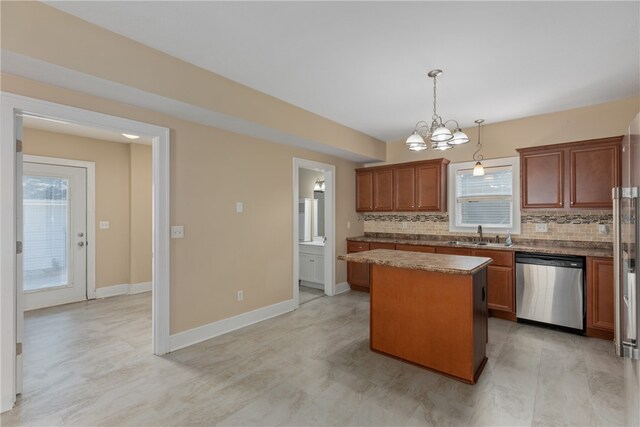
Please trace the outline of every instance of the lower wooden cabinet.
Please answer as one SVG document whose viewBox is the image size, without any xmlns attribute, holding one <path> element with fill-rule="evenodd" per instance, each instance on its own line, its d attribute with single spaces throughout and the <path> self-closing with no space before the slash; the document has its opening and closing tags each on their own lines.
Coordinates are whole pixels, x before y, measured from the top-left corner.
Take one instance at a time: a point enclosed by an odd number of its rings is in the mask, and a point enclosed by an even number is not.
<svg viewBox="0 0 640 427">
<path fill-rule="evenodd" d="M 417 252 L 428 253 L 434 253 L 436 252 L 435 247 L 425 246 L 414 245 L 404 244 L 396 244 L 395 250 L 408 251 Z"/>
<path fill-rule="evenodd" d="M 506 267 L 490 265 L 487 269 L 487 299 L 489 309 L 502 311 L 510 313 L 514 313 L 514 296 L 513 267 Z"/>
<path fill-rule="evenodd" d="M 471 255 L 481 257 L 487 257 L 492 259 L 493 263 L 488 266 L 487 271 L 487 297 L 488 307 L 492 316 L 514 321 L 516 320 L 515 294 L 515 272 L 514 267 L 515 259 L 515 253 L 512 251 L 480 249 L 474 249 Z"/>
<path fill-rule="evenodd" d="M 587 336 L 602 338 L 609 340 L 613 340 L 614 330 L 614 284 L 613 258 L 587 257 L 587 292 L 586 296 L 587 304 Z"/>
<path fill-rule="evenodd" d="M 369 292 L 370 286 L 370 268 L 369 264 L 348 262 L 347 265 L 347 280 L 352 290 L 355 290 Z M 347 241 L 347 252 L 350 253 L 366 251 L 370 249 L 370 244 L 365 242 L 357 242 Z"/>
</svg>

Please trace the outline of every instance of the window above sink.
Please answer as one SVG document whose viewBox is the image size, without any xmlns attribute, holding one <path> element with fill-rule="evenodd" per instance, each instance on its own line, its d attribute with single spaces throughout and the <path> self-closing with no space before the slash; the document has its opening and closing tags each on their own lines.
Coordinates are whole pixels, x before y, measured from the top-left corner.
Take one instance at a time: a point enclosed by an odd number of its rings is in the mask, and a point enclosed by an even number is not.
<svg viewBox="0 0 640 427">
<path fill-rule="evenodd" d="M 475 233 L 480 224 L 486 233 L 505 233 L 520 234 L 520 208 L 519 157 L 502 159 L 483 160 L 485 175 L 481 176 L 473 176 L 473 170 L 474 162 L 454 163 L 450 164 L 448 182 L 450 183 L 448 191 L 449 209 L 449 231 L 454 232 L 464 232 Z"/>
</svg>

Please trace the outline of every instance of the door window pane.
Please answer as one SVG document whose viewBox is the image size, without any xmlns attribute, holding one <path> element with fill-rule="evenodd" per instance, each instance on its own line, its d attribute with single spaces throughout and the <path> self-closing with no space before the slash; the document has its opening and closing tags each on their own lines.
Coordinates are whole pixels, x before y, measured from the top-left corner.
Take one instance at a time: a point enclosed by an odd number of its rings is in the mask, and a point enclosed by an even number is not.
<svg viewBox="0 0 640 427">
<path fill-rule="evenodd" d="M 69 224 L 68 179 L 62 178 L 24 175 L 23 180 L 23 245 L 24 291 L 30 291 L 67 285 L 69 273 L 68 257 L 69 243 Z"/>
</svg>

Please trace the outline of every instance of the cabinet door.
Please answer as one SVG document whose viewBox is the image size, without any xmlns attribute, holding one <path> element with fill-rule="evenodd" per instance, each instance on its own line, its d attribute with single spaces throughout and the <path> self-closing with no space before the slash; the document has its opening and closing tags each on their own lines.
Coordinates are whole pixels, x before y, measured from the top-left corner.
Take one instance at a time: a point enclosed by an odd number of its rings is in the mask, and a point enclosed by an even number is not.
<svg viewBox="0 0 640 427">
<path fill-rule="evenodd" d="M 407 251 L 419 252 L 426 253 L 434 253 L 436 252 L 435 247 L 417 245 L 401 244 L 397 244 L 396 246 L 396 250 Z"/>
<path fill-rule="evenodd" d="M 509 267 L 504 267 L 489 265 L 487 268 L 487 299 L 489 309 L 504 311 L 510 313 L 514 312 L 513 283 L 513 268 Z"/>
<path fill-rule="evenodd" d="M 459 255 L 470 256 L 472 252 L 472 250 L 467 248 L 462 248 L 442 247 L 436 247 L 436 253 L 443 254 L 455 255 Z"/>
<path fill-rule="evenodd" d="M 412 166 L 410 167 L 402 167 L 394 169 L 394 211 L 411 211 L 415 210 L 416 176 L 416 168 Z"/>
<path fill-rule="evenodd" d="M 521 154 L 521 187 L 522 193 L 521 204 L 522 208 L 559 208 L 563 207 L 564 195 L 564 150 L 560 149 L 551 151 L 528 153 Z"/>
<path fill-rule="evenodd" d="M 301 253 L 299 256 L 299 279 L 301 280 L 313 282 L 314 281 L 314 272 L 312 268 L 312 264 L 311 260 L 313 259 L 313 255 L 303 254 Z"/>
<path fill-rule="evenodd" d="M 373 172 L 373 211 L 393 211 L 393 169 L 385 169 L 383 170 L 377 170 Z"/>
<path fill-rule="evenodd" d="M 591 147 L 587 146 L 569 149 L 570 165 L 570 208 L 612 208 L 612 188 L 618 186 L 620 181 L 620 146 L 618 142 L 604 144 L 600 144 Z"/>
<path fill-rule="evenodd" d="M 356 211 L 361 212 L 373 211 L 373 173 L 370 171 L 356 171 Z"/>
<path fill-rule="evenodd" d="M 442 189 L 444 185 L 442 177 L 442 163 L 416 166 L 416 209 L 423 211 L 441 211 L 446 210 L 446 189 Z"/>
<path fill-rule="evenodd" d="M 313 282 L 320 283 L 324 283 L 324 256 L 316 256 L 312 258 L 312 263 L 313 275 L 314 279 Z"/>
<path fill-rule="evenodd" d="M 589 257 L 587 260 L 587 335 L 613 340 L 614 322 L 614 317 L 613 260 L 610 258 L 595 258 Z"/>
<path fill-rule="evenodd" d="M 356 290 L 368 292 L 370 288 L 370 284 L 369 263 L 361 263 L 347 262 L 347 280 L 353 290 Z M 347 244 L 347 252 L 349 253 L 360 252 L 369 250 L 369 243 L 348 241 Z"/>
</svg>

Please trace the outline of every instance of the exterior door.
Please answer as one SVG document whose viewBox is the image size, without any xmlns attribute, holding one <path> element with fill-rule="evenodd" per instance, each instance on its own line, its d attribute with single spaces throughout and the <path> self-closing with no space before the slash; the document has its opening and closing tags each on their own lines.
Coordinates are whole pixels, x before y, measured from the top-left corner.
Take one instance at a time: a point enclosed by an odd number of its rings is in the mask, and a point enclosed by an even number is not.
<svg viewBox="0 0 640 427">
<path fill-rule="evenodd" d="M 39 163 L 23 162 L 23 227 L 23 259 L 22 278 L 24 297 L 24 310 L 29 310 L 85 300 L 87 299 L 86 272 L 87 268 L 86 233 L 87 213 L 86 190 L 86 168 Z"/>
</svg>

